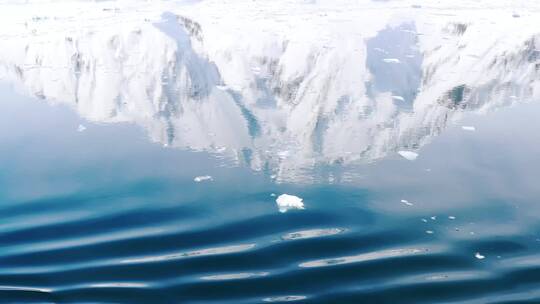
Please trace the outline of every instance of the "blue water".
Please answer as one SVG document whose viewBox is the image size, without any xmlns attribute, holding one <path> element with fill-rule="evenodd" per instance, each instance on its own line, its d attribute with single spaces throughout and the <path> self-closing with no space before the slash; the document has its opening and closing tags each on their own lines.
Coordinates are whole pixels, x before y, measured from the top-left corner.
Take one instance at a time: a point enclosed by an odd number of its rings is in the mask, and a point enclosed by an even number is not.
<svg viewBox="0 0 540 304">
<path fill-rule="evenodd" d="M 538 225 L 540 188 L 540 140 L 533 130 L 539 130 L 540 105 L 526 104 L 483 116 L 466 117 L 465 122 L 474 123 L 477 132 L 465 132 L 458 126 L 451 127 L 425 147 L 417 161 L 411 162 L 396 157 L 352 168 L 356 178 L 329 181 L 325 178 L 309 183 L 289 182 L 277 183 L 267 174 L 232 165 L 207 153 L 165 148 L 148 140 L 143 128 L 130 124 L 97 124 L 84 121 L 68 108 L 24 96 L 10 87 L 1 88 L 0 121 L 0 303 L 251 303 L 292 301 L 296 303 L 534 303 L 540 301 L 540 229 Z M 294 194 L 304 199 L 305 210 L 278 211 L 273 194 Z M 194 183 L 194 176 L 209 174 L 213 181 Z M 329 168 L 322 168 L 318 176 L 327 176 Z M 76 131 L 81 122 L 88 128 L 83 132 Z M 402 198 L 412 202 L 412 206 L 401 203 Z"/>
</svg>

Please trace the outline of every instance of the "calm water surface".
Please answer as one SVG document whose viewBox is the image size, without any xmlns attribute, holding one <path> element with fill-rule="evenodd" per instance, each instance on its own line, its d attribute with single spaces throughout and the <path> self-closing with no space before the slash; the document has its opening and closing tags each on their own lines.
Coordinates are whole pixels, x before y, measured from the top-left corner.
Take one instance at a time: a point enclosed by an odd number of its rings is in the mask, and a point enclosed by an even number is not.
<svg viewBox="0 0 540 304">
<path fill-rule="evenodd" d="M 119 57 L 102 71 L 88 57 L 107 58 L 108 54 L 88 55 L 81 46 L 76 56 L 60 54 L 70 59 L 52 68 L 34 47 L 56 50 L 54 42 L 29 43 L 28 56 L 42 59 L 31 66 L 18 64 L 15 59 L 0 56 L 4 74 L 0 88 L 0 303 L 239 303 L 290 302 L 301 303 L 540 303 L 540 105 L 537 101 L 539 55 L 534 47 L 517 50 L 507 61 L 508 68 L 481 85 L 445 83 L 429 65 L 433 54 L 422 50 L 415 32 L 422 25 L 409 21 L 386 26 L 365 42 L 365 69 L 373 76 L 365 83 L 367 103 L 357 107 L 353 91 L 338 100 L 330 112 L 322 111 L 304 126 L 299 115 L 275 100 L 301 94 L 281 82 L 277 92 L 271 78 L 254 78 L 260 99 L 254 105 L 245 100 L 251 95 L 226 86 L 226 72 L 195 82 L 212 62 L 180 52 L 187 63 L 162 62 L 149 56 L 144 60 L 157 70 L 152 78 L 139 80 L 123 74 L 130 66 Z M 188 23 L 164 14 L 146 29 L 178 38 L 155 43 L 150 49 L 186 47 Z M 275 197 L 285 193 L 302 197 L 306 209 L 279 212 Z M 191 75 L 191 95 L 183 93 L 182 71 Z M 399 151 L 419 153 L 416 161 L 400 157 Z M 314 80 L 314 92 L 334 93 Z M 145 98 L 129 92 L 139 91 L 139 84 L 147 85 Z M 430 82 L 449 89 L 430 91 Z M 449 35 L 462 35 L 463 27 L 454 28 Z M 196 176 L 211 176 L 211 180 L 193 181 Z M 79 38 L 60 38 L 68 44 Z M 454 42 L 442 41 L 443 49 Z M 76 94 L 70 89 L 76 79 Z M 523 71 L 519 76 L 508 71 Z"/>
</svg>

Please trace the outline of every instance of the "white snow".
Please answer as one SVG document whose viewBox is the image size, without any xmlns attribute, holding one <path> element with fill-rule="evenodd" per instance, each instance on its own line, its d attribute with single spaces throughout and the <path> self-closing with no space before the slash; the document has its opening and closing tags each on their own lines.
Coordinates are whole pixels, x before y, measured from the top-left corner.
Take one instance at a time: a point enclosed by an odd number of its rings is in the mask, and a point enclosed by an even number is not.
<svg viewBox="0 0 540 304">
<path fill-rule="evenodd" d="M 408 151 L 402 150 L 397 152 L 399 153 L 398 154 L 404 158 L 411 161 L 416 160 L 417 156 L 418 158 L 418 153 L 412 151 Z"/>
<path fill-rule="evenodd" d="M 281 194 L 278 198 L 277 196 L 276 202 L 278 206 L 279 212 L 284 213 L 291 209 L 304 209 L 303 199 L 299 197 L 293 195 L 285 194 Z"/>
<path fill-rule="evenodd" d="M 213 177 L 208 175 L 203 175 L 205 176 L 198 176 L 194 178 L 195 183 L 196 182 L 211 181 L 213 180 Z"/>
<path fill-rule="evenodd" d="M 474 131 L 477 129 L 473 126 L 462 126 L 462 129 L 466 131 Z"/>
</svg>

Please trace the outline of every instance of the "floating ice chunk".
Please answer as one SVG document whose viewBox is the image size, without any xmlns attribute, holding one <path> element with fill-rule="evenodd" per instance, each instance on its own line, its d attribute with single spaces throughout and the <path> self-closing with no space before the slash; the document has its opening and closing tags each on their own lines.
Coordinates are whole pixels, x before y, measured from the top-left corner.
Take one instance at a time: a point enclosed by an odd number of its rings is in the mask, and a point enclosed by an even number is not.
<svg viewBox="0 0 540 304">
<path fill-rule="evenodd" d="M 476 130 L 474 126 L 462 126 L 462 129 L 466 131 L 474 131 Z"/>
<path fill-rule="evenodd" d="M 433 219 L 435 221 L 437 218 L 437 216 L 432 216 L 430 217 L 432 221 Z"/>
<path fill-rule="evenodd" d="M 451 220 L 455 220 L 457 218 L 454 216 L 449 216 L 447 217 Z"/>
<path fill-rule="evenodd" d="M 80 124 L 79 125 L 77 129 L 78 132 L 82 132 L 86 130 L 86 127 L 84 125 Z"/>
<path fill-rule="evenodd" d="M 400 60 L 396 58 L 386 58 L 382 60 L 385 62 L 388 63 L 400 63 Z"/>
<path fill-rule="evenodd" d="M 217 85 L 216 88 L 220 90 L 226 91 L 228 88 L 228 86 L 224 85 Z"/>
<path fill-rule="evenodd" d="M 270 196 L 272 197 L 276 197 L 276 194 L 275 193 L 271 193 Z"/>
<path fill-rule="evenodd" d="M 428 234 L 433 234 L 434 232 L 435 231 L 429 230 L 424 231 Z"/>
<path fill-rule="evenodd" d="M 475 255 L 476 258 L 482 260 L 480 259 L 484 259 L 486 257 L 478 252 L 476 252 Z"/>
<path fill-rule="evenodd" d="M 204 176 L 198 176 L 194 178 L 195 183 L 196 182 L 211 181 L 213 180 L 212 176 L 206 175 Z"/>
<path fill-rule="evenodd" d="M 423 218 L 420 220 L 425 223 L 429 222 L 428 221 L 427 219 Z"/>
<path fill-rule="evenodd" d="M 408 206 L 413 206 L 413 203 L 412 203 L 407 200 L 402 199 L 401 202 L 402 203 L 406 204 Z"/>
<path fill-rule="evenodd" d="M 396 95 L 392 95 L 392 98 L 396 100 L 402 101 L 406 101 L 405 100 L 402 96 Z"/>
<path fill-rule="evenodd" d="M 418 153 L 410 151 L 400 150 L 402 151 L 398 151 L 398 154 L 404 158 L 411 161 L 415 160 L 418 156 Z"/>
<path fill-rule="evenodd" d="M 303 199 L 294 195 L 282 194 L 276 200 L 276 202 L 278 206 L 279 212 L 283 213 L 288 211 L 290 209 L 304 209 Z"/>
</svg>

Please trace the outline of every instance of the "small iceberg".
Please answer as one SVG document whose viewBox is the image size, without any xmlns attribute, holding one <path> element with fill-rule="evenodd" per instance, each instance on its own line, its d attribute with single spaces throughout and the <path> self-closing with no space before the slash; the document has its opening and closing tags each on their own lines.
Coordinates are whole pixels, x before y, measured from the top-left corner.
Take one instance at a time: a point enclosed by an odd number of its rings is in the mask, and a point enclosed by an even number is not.
<svg viewBox="0 0 540 304">
<path fill-rule="evenodd" d="M 79 125 L 77 129 L 78 132 L 82 132 L 86 130 L 86 127 L 84 125 L 80 124 Z"/>
<path fill-rule="evenodd" d="M 276 202 L 278 206 L 279 212 L 284 213 L 291 209 L 300 209 L 302 210 L 306 208 L 304 208 L 303 199 L 299 197 L 293 195 L 285 194 L 281 194 L 276 200 Z"/>
<path fill-rule="evenodd" d="M 228 86 L 224 85 L 217 85 L 216 88 L 220 90 L 224 91 L 228 90 Z"/>
<path fill-rule="evenodd" d="M 386 63 L 400 63 L 400 60 L 396 58 L 386 58 L 382 60 Z"/>
<path fill-rule="evenodd" d="M 198 176 L 194 178 L 195 183 L 196 182 L 211 181 L 213 180 L 212 176 L 206 175 L 204 176 Z"/>
<path fill-rule="evenodd" d="M 398 151 L 398 154 L 404 158 L 411 161 L 415 160 L 418 156 L 418 153 L 410 151 L 400 150 L 402 151 Z"/>
<path fill-rule="evenodd" d="M 466 131 L 476 131 L 475 127 L 473 126 L 462 126 L 462 129 Z"/>
<path fill-rule="evenodd" d="M 404 102 L 405 100 L 402 96 L 396 95 L 392 95 L 392 99 L 398 100 Z"/>
</svg>

